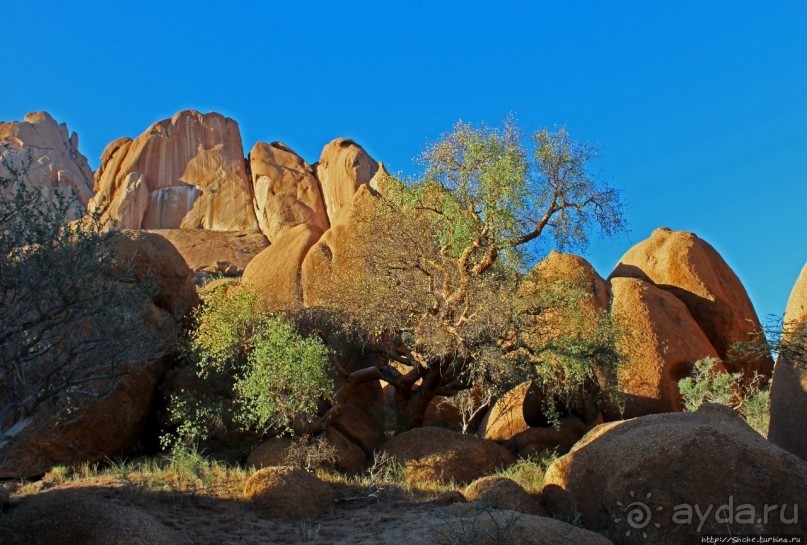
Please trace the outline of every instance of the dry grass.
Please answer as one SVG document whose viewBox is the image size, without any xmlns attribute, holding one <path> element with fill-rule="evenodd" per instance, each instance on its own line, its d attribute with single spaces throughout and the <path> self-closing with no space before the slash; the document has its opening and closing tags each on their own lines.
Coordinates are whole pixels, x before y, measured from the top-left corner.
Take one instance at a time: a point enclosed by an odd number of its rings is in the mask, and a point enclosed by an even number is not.
<svg viewBox="0 0 807 545">
<path fill-rule="evenodd" d="M 532 457 L 524 459 L 520 459 L 514 464 L 497 472 L 496 476 L 504 477 L 511 479 L 519 484 L 529 493 L 534 494 L 539 493 L 543 487 L 543 482 L 546 472 L 549 467 L 558 457 L 556 452 L 552 451 L 537 457 Z"/>
</svg>

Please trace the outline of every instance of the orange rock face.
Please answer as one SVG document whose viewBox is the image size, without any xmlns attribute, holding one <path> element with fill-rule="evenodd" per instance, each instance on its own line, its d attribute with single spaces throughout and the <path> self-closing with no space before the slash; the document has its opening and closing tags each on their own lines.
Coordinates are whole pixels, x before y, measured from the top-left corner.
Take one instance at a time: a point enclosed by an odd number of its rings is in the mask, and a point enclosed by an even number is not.
<svg viewBox="0 0 807 545">
<path fill-rule="evenodd" d="M 241 281 L 255 288 L 268 309 L 291 308 L 303 305 L 303 290 L 301 280 L 301 272 L 304 259 L 313 245 L 321 238 L 323 232 L 318 228 L 308 224 L 301 224 L 290 229 L 273 244 L 258 254 L 245 268 Z"/>
<path fill-rule="evenodd" d="M 573 254 L 559 252 L 552 250 L 549 255 L 537 264 L 534 271 L 543 279 L 548 280 L 560 279 L 568 281 L 576 285 L 589 288 L 592 294 L 591 302 L 598 309 L 608 309 L 608 301 L 607 286 L 605 281 L 584 258 Z M 522 293 L 529 290 L 529 286 L 522 286 Z"/>
<path fill-rule="evenodd" d="M 160 229 L 148 231 L 166 239 L 178 250 L 191 270 L 197 272 L 214 271 L 229 276 L 234 276 L 241 273 L 252 259 L 269 245 L 265 236 L 259 232 L 226 232 L 195 229 Z M 232 269 L 234 274 L 229 273 Z"/>
<path fill-rule="evenodd" d="M 321 157 L 316 169 L 318 178 L 321 184 L 326 208 L 329 220 L 333 223 L 341 208 L 348 204 L 360 186 L 369 184 L 379 169 L 379 164 L 369 156 L 363 148 L 352 140 L 338 137 L 326 145 L 322 152 Z"/>
<path fill-rule="evenodd" d="M 254 205 L 258 222 L 262 231 L 270 241 L 274 242 L 286 231 L 299 224 L 310 224 L 324 231 L 328 228 L 328 222 L 319 182 L 312 167 L 285 145 L 278 142 L 267 144 L 259 142 L 253 147 L 249 157 L 254 196 Z"/>
<path fill-rule="evenodd" d="M 570 453 L 556 460 L 547 471 L 544 480 L 544 493 L 558 486 L 572 495 L 585 528 L 602 533 L 618 544 L 647 543 L 673 545 L 689 542 L 686 537 L 698 534 L 752 535 L 797 534 L 807 532 L 807 520 L 793 514 L 795 506 L 803 503 L 807 486 L 807 463 L 765 440 L 727 406 L 704 404 L 696 412 L 652 415 L 598 426 L 577 443 Z M 625 516 L 635 505 L 633 501 L 647 506 L 647 512 L 640 514 L 648 538 L 637 541 Z M 712 516 L 687 519 L 677 506 L 711 506 Z M 761 517 L 763 511 L 775 502 L 778 506 L 787 505 L 786 517 Z M 751 506 L 759 516 L 741 516 L 738 506 Z M 738 516 L 713 516 L 722 509 Z"/>
<path fill-rule="evenodd" d="M 356 215 L 364 213 L 368 207 L 373 206 L 377 197 L 375 192 L 364 184 L 353 196 L 351 200 L 332 221 L 331 226 L 307 254 L 303 263 L 301 280 L 305 306 L 314 306 L 327 296 L 327 290 L 338 284 L 340 278 L 346 278 L 353 272 L 360 272 L 363 262 L 362 258 L 355 250 L 353 234 L 356 228 Z"/>
<path fill-rule="evenodd" d="M 621 339 L 619 348 L 627 359 L 620 368 L 619 387 L 627 395 L 625 413 L 627 418 L 659 412 L 680 411 L 682 407 L 677 382 L 689 374 L 695 361 L 708 356 L 717 358 L 718 354 L 690 314 L 686 306 L 672 294 L 649 283 L 635 278 L 613 278 L 610 282 L 612 297 L 612 313 L 626 331 L 626 336 Z"/>
<path fill-rule="evenodd" d="M 253 210 L 251 185 L 247 176 L 239 128 L 235 121 L 215 113 L 203 114 L 187 109 L 153 125 L 136 139 L 121 138 L 110 143 L 102 154 L 101 166 L 95 174 L 95 196 L 89 204 L 90 210 L 108 202 L 107 216 L 121 228 L 140 229 L 191 228 L 230 231 L 258 230 L 258 223 Z"/>
<path fill-rule="evenodd" d="M 65 123 L 58 124 L 47 112 L 28 113 L 22 122 L 0 122 L 0 155 L 8 158 L 14 168 L 28 166 L 24 178 L 30 186 L 40 189 L 46 197 L 52 199 L 56 189 L 65 196 L 75 193 L 79 205 L 84 208 L 93 194 L 93 181 L 92 172 L 86 158 L 79 151 L 78 135 L 74 132 L 70 136 Z M 0 176 L 5 176 L 9 174 L 4 167 L 0 164 Z"/>
<path fill-rule="evenodd" d="M 769 440 L 807 461 L 807 385 L 807 361 L 793 361 L 799 356 L 780 352 L 774 372 L 771 389 L 771 403 Z M 782 342 L 803 343 L 803 336 L 798 342 L 794 337 L 794 330 L 801 330 L 803 335 L 803 328 L 807 328 L 807 265 L 805 265 L 791 293 L 784 317 L 786 332 Z"/>
<path fill-rule="evenodd" d="M 769 376 L 773 367 L 770 358 L 760 361 L 730 361 L 727 357 L 732 344 L 739 341 L 749 341 L 752 337 L 751 331 L 761 331 L 760 323 L 745 289 L 736 275 L 712 246 L 692 233 L 661 228 L 655 230 L 649 238 L 630 249 L 620 260 L 610 278 L 629 277 L 646 280 L 671 293 L 684 302 L 692 315 L 730 371 L 750 374 L 756 371 Z"/>
</svg>

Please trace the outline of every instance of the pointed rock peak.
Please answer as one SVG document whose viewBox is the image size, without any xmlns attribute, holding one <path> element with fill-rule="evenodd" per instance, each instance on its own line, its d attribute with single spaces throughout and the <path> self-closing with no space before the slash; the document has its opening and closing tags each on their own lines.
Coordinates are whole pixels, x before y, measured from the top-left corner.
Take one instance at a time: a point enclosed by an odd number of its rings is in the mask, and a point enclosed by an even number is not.
<svg viewBox="0 0 807 545">
<path fill-rule="evenodd" d="M 24 117 L 24 121 L 33 124 L 51 124 L 56 125 L 58 124 L 54 118 L 46 111 L 38 111 L 29 113 Z"/>
</svg>

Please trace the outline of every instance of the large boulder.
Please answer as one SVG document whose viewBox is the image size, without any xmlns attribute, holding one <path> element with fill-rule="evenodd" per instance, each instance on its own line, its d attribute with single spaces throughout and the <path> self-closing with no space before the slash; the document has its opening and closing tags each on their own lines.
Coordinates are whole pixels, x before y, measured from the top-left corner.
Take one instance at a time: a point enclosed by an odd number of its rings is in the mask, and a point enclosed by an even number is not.
<svg viewBox="0 0 807 545">
<path fill-rule="evenodd" d="M 662 545 L 686 542 L 697 534 L 739 535 L 804 534 L 807 529 L 807 519 L 794 520 L 796 511 L 804 511 L 807 494 L 807 463 L 765 440 L 729 408 L 721 405 L 704 404 L 696 412 L 654 415 L 602 425 L 593 430 L 567 454 L 551 464 L 544 478 L 545 489 L 559 487 L 571 494 L 586 528 L 602 533 L 618 544 L 634 543 L 646 534 L 645 542 Z"/>
<path fill-rule="evenodd" d="M 298 519 L 312 519 L 331 511 L 334 505 L 335 495 L 333 488 L 309 472 L 286 466 L 279 466 L 262 469 L 253 474 L 247 481 L 244 488 L 244 498 L 252 503 L 255 508 L 263 515 L 272 518 L 297 520 Z"/>
<path fill-rule="evenodd" d="M 520 433 L 540 424 L 542 410 L 540 393 L 535 387 L 532 381 L 528 381 L 519 385 L 499 398 L 482 420 L 477 431 L 477 435 L 483 438 L 495 441 L 507 441 Z"/>
<path fill-rule="evenodd" d="M 135 282 L 148 281 L 153 282 L 155 291 L 152 299 L 157 307 L 169 313 L 174 320 L 180 320 L 200 301 L 194 285 L 192 273 L 179 251 L 165 238 L 157 234 L 141 231 L 122 231 L 116 237 L 116 257 L 121 264 L 131 270 Z"/>
<path fill-rule="evenodd" d="M 303 301 L 303 289 L 301 279 L 303 263 L 306 256 L 322 235 L 322 231 L 317 227 L 309 224 L 300 224 L 290 229 L 273 244 L 258 254 L 246 267 L 241 280 L 256 289 L 264 304 L 269 309 L 292 308 L 301 306 Z"/>
<path fill-rule="evenodd" d="M 538 498 L 532 496 L 519 484 L 509 478 L 494 476 L 488 476 L 475 481 L 466 488 L 463 494 L 466 500 L 470 502 L 479 502 L 487 507 L 495 509 L 504 509 L 526 514 L 546 516 L 547 515 Z"/>
<path fill-rule="evenodd" d="M 93 194 L 93 174 L 85 156 L 80 154 L 78 136 L 75 132 L 69 134 L 66 123 L 59 124 L 46 112 L 28 113 L 22 122 L 0 122 L 0 155 L 8 160 L 13 168 L 25 168 L 24 177 L 27 184 L 40 190 L 47 199 L 54 200 L 56 190 L 64 196 L 75 195 L 80 207 L 85 207 Z M 9 174 L 4 166 L 0 163 L 0 176 L 7 177 Z M 72 213 L 68 219 L 75 218 Z"/>
<path fill-rule="evenodd" d="M 559 454 L 565 454 L 580 440 L 593 425 L 588 426 L 575 416 L 568 416 L 560 420 L 557 426 L 539 427 L 533 427 L 519 433 L 506 442 L 505 446 L 521 458 L 528 458 L 544 456 L 548 453 L 555 452 Z M 598 423 L 602 422 L 601 418 Z"/>
<path fill-rule="evenodd" d="M 216 113 L 202 114 L 192 110 L 184 110 L 167 119 L 157 122 L 136 139 L 117 139 L 108 145 L 101 158 L 101 165 L 95 174 L 95 196 L 89 204 L 91 210 L 107 204 L 105 216 L 115 221 L 120 228 L 139 229 L 163 229 L 184 228 L 229 231 L 258 230 L 258 223 L 254 212 L 251 184 L 247 176 L 239 128 L 235 121 Z"/>
<path fill-rule="evenodd" d="M 254 204 L 258 222 L 262 231 L 271 242 L 275 241 L 286 231 L 299 224 L 310 224 L 324 231 L 328 228 L 328 220 L 320 186 L 313 168 L 287 146 L 279 142 L 268 144 L 259 142 L 252 148 L 249 157 L 254 196 Z"/>
<path fill-rule="evenodd" d="M 162 523 L 152 516 L 139 508 L 120 505 L 103 498 L 101 494 L 91 489 L 59 489 L 38 493 L 28 497 L 5 513 L 0 515 L 0 535 L 6 545 L 189 545 L 190 541 L 186 536 Z"/>
<path fill-rule="evenodd" d="M 316 167 L 317 177 L 321 183 L 325 206 L 329 220 L 332 224 L 341 208 L 349 203 L 360 186 L 369 184 L 379 169 L 379 164 L 369 156 L 363 148 L 353 141 L 345 138 L 337 138 L 328 143 L 323 150 L 319 162 Z"/>
<path fill-rule="evenodd" d="M 495 442 L 437 427 L 414 428 L 394 437 L 384 444 L 383 450 L 407 467 L 407 476 L 412 482 L 429 481 L 467 483 L 492 473 L 511 464 L 514 460 L 512 454 Z"/>
<path fill-rule="evenodd" d="M 468 544 L 479 545 L 612 545 L 611 541 L 600 535 L 565 522 L 547 517 L 523 514 L 508 510 L 474 509 L 474 503 L 470 509 L 466 504 L 457 503 L 446 509 L 462 515 L 457 517 L 445 517 L 441 523 L 428 529 L 428 539 L 422 536 L 404 543 L 432 543 L 436 545 Z"/>
<path fill-rule="evenodd" d="M 197 229 L 160 229 L 149 231 L 166 239 L 179 251 L 196 279 L 202 280 L 212 275 L 219 274 L 230 277 L 241 275 L 248 264 L 255 256 L 268 247 L 269 243 L 264 235 L 259 232 L 228 232 Z"/>
<path fill-rule="evenodd" d="M 805 265 L 792 290 L 783 319 L 785 326 L 782 341 L 786 345 L 791 342 L 791 348 L 780 351 L 775 368 L 771 388 L 770 427 L 768 437 L 770 441 L 807 461 L 807 363 L 804 359 L 807 341 L 807 265 Z"/>
<path fill-rule="evenodd" d="M 608 308 L 608 297 L 607 284 L 588 261 L 577 255 L 552 250 L 548 255 L 538 263 L 525 280 L 519 291 L 520 296 L 527 296 L 535 287 L 536 281 L 542 282 L 559 280 L 567 282 L 572 285 L 581 287 L 591 292 L 590 301 L 593 306 L 603 310 Z"/>
<path fill-rule="evenodd" d="M 684 302 L 694 319 L 731 372 L 743 372 L 750 376 L 754 371 L 770 376 L 773 364 L 771 358 L 730 360 L 730 349 L 733 343 L 753 341 L 761 326 L 750 299 L 738 277 L 712 246 L 692 233 L 660 228 L 654 231 L 649 239 L 641 242 L 629 250 L 619 261 L 610 278 L 625 277 L 645 280 L 671 293 Z"/>
<path fill-rule="evenodd" d="M 625 330 L 625 335 L 619 338 L 619 348 L 625 359 L 619 370 L 619 382 L 621 391 L 626 395 L 625 416 L 632 417 L 659 412 L 680 411 L 683 407 L 677 382 L 690 374 L 693 364 L 704 357 L 717 358 L 718 354 L 691 315 L 686 305 L 670 293 L 640 279 L 616 277 L 611 279 L 612 313 Z"/>
<path fill-rule="evenodd" d="M 301 278 L 305 306 L 315 306 L 328 300 L 330 290 L 339 290 L 342 284 L 361 274 L 364 260 L 356 243 L 357 223 L 362 221 L 376 203 L 377 193 L 366 185 L 362 185 L 340 211 L 337 216 L 331 216 L 331 226 L 306 255 L 302 265 Z"/>
<path fill-rule="evenodd" d="M 94 374 L 99 377 L 96 381 L 81 385 L 95 395 L 78 398 L 69 418 L 51 412 L 47 404 L 41 405 L 31 416 L 26 429 L 9 445 L 5 445 L 0 457 L 0 478 L 28 478 L 42 475 L 56 465 L 76 465 L 86 462 L 94 462 L 131 452 L 138 444 L 148 419 L 155 391 L 155 385 L 165 366 L 162 358 L 151 361 L 118 361 L 113 372 L 103 369 Z M 129 273 L 133 283 L 151 282 L 155 290 L 149 299 L 131 302 L 133 313 L 143 312 L 148 318 L 141 326 L 143 331 L 126 332 L 142 340 L 142 346 L 125 357 L 161 354 L 171 350 L 179 329 L 179 322 L 198 301 L 190 273 L 184 261 L 172 245 L 159 236 L 142 232 L 122 232 L 115 235 L 114 244 L 117 262 Z M 90 354 L 90 360 L 122 356 L 109 354 L 106 345 L 93 341 L 71 345 L 77 352 Z"/>
</svg>

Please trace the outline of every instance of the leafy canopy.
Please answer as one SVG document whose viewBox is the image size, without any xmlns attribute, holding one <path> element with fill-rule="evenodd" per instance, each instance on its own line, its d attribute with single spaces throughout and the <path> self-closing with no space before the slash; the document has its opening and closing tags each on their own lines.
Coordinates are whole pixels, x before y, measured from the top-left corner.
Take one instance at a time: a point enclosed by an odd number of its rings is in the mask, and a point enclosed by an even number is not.
<svg viewBox="0 0 807 545">
<path fill-rule="evenodd" d="M 288 317 L 266 313 L 261 309 L 256 292 L 245 285 L 225 285 L 210 291 L 194 315 L 195 327 L 190 335 L 188 355 L 194 362 L 199 376 L 212 381 L 222 381 L 229 385 L 231 396 L 203 402 L 178 399 L 174 405 L 180 409 L 187 406 L 187 414 L 177 414 L 175 418 L 180 425 L 179 433 L 190 442 L 206 439 L 209 429 L 204 429 L 211 424 L 210 406 L 216 406 L 232 415 L 232 420 L 242 429 L 262 434 L 269 430 L 290 431 L 297 418 L 316 419 L 319 400 L 331 398 L 334 386 L 328 374 L 329 351 L 317 336 L 303 337 Z M 193 429 L 183 430 L 180 422 L 192 417 L 196 419 Z"/>
</svg>

